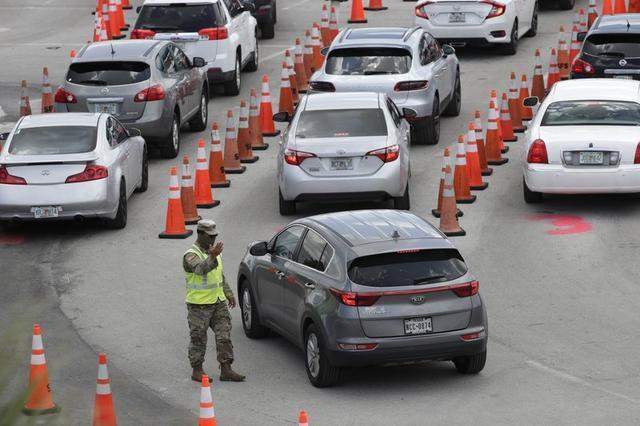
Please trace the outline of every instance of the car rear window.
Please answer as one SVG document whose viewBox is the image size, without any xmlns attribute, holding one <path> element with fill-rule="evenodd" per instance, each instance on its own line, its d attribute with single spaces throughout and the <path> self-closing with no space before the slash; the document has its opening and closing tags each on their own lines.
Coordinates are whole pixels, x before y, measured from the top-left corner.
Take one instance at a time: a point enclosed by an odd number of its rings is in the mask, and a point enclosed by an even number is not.
<svg viewBox="0 0 640 426">
<path fill-rule="evenodd" d="M 67 81 L 71 83 L 82 85 L 102 86 L 115 85 L 124 85 L 137 83 L 145 81 L 150 78 L 150 69 L 149 65 L 143 62 L 115 61 L 106 61 L 102 62 L 97 62 L 75 63 L 71 64 L 67 76 Z"/>
<path fill-rule="evenodd" d="M 202 29 L 223 26 L 225 23 L 224 15 L 217 4 L 191 5 L 177 3 L 166 5 L 147 5 L 142 7 L 136 24 L 136 28 L 152 30 L 156 32 L 197 32 Z"/>
<path fill-rule="evenodd" d="M 564 101 L 560 102 L 555 102 L 549 105 L 541 121 L 541 126 L 610 125 L 622 125 L 635 126 L 640 125 L 640 104 L 634 102 L 612 101 Z"/>
<path fill-rule="evenodd" d="M 83 153 L 92 151 L 96 148 L 97 131 L 95 126 L 49 126 L 47 127 L 39 127 L 16 129 L 10 142 L 8 153 L 16 155 L 51 155 Z"/>
<path fill-rule="evenodd" d="M 640 57 L 640 34 L 593 34 L 584 41 L 583 52 L 595 56 L 610 56 L 614 58 L 636 57 Z"/>
<path fill-rule="evenodd" d="M 350 48 L 348 49 L 338 49 L 331 51 L 327 59 L 326 72 L 333 75 L 352 75 L 403 74 L 409 72 L 411 65 L 411 55 L 409 51 L 401 48 Z"/>
<path fill-rule="evenodd" d="M 415 252 L 396 252 L 360 257 L 351 262 L 348 272 L 350 280 L 359 285 L 374 287 L 388 287 L 422 285 L 448 281 L 459 278 L 467 272 L 467 268 L 462 257 L 456 249 L 434 249 L 432 250 L 422 250 Z"/>
<path fill-rule="evenodd" d="M 296 137 L 301 138 L 321 138 L 346 137 L 387 136 L 387 130 L 385 118 L 381 109 L 376 108 L 374 109 L 323 110 L 309 110 L 302 112 L 296 130 Z"/>
</svg>

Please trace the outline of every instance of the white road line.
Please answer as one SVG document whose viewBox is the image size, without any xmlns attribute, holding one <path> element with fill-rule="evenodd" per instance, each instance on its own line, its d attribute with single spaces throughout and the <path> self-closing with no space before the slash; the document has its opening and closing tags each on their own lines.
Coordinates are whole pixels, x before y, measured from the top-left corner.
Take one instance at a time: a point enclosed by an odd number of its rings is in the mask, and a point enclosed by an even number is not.
<svg viewBox="0 0 640 426">
<path fill-rule="evenodd" d="M 263 57 L 260 57 L 259 62 L 259 63 L 263 63 L 271 60 L 278 57 L 279 56 L 283 55 L 286 49 L 285 49 Z"/>
<path fill-rule="evenodd" d="M 281 10 L 285 11 L 299 6 L 311 0 L 302 0 L 292 5 L 281 8 Z"/>
</svg>

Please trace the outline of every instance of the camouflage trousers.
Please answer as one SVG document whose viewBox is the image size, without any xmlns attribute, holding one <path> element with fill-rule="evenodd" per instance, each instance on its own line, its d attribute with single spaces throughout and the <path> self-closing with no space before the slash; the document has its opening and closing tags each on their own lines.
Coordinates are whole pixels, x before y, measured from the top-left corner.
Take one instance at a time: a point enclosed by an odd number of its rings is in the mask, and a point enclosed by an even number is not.
<svg viewBox="0 0 640 426">
<path fill-rule="evenodd" d="M 231 319 L 228 307 L 226 302 L 218 302 L 214 304 L 206 304 L 200 305 L 187 303 L 187 316 L 190 333 L 190 343 L 188 349 L 188 356 L 191 366 L 194 368 L 202 365 L 204 361 L 207 342 L 207 333 L 209 328 L 211 328 L 215 336 L 217 359 L 219 363 L 229 363 L 233 362 L 233 348 L 230 337 L 231 327 Z"/>
</svg>

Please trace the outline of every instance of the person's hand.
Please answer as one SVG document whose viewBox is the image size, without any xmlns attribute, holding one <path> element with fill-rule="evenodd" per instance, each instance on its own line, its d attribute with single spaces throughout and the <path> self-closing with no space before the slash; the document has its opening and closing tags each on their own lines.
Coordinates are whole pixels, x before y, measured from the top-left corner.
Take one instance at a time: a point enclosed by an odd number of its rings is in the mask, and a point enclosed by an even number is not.
<svg viewBox="0 0 640 426">
<path fill-rule="evenodd" d="M 228 302 L 228 305 L 230 309 L 232 309 L 236 307 L 236 301 L 234 296 L 232 295 L 231 295 L 227 298 Z"/>
<path fill-rule="evenodd" d="M 214 245 L 211 245 L 208 250 L 208 253 L 214 258 L 221 254 L 223 250 L 223 242 L 219 242 Z"/>
</svg>

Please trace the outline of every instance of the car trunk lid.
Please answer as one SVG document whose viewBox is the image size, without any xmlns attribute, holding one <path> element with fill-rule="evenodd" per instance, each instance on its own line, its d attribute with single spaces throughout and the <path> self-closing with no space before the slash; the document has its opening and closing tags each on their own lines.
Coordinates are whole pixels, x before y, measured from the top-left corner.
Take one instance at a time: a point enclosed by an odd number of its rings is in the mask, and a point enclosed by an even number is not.
<svg viewBox="0 0 640 426">
<path fill-rule="evenodd" d="M 98 159 L 98 156 L 92 152 L 90 153 L 69 154 L 61 155 L 33 155 L 7 156 L 3 159 L 3 163 L 11 175 L 23 178 L 30 185 L 43 185 L 64 183 L 69 176 L 80 173 L 84 170 L 87 164 Z"/>
<path fill-rule="evenodd" d="M 473 0 L 457 0 L 455 1 L 447 1 L 427 2 L 422 9 L 432 23 L 439 26 L 470 26 L 479 25 L 483 23 L 491 11 L 493 6 L 488 2 Z"/>
</svg>

